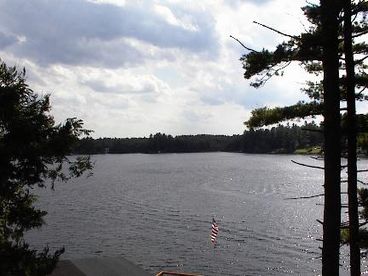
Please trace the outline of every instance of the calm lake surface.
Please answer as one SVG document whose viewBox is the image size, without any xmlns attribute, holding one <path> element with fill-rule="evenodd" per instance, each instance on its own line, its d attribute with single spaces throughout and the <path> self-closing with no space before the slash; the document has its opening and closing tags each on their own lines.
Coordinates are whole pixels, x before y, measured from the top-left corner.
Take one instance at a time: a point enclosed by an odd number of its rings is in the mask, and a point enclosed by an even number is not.
<svg viewBox="0 0 368 276">
<path fill-rule="evenodd" d="M 322 166 L 322 162 L 306 156 L 286 155 L 252 155 L 236 153 L 193 153 L 189 154 L 162 154 L 152 155 L 136 154 L 91 156 L 95 162 L 94 175 L 88 178 L 83 177 L 66 183 L 57 183 L 55 192 L 48 189 L 39 190 L 40 200 L 39 205 L 49 213 L 44 228 L 27 233 L 27 238 L 36 248 L 48 244 L 52 249 L 65 246 L 66 251 L 61 257 L 65 259 L 98 256 L 123 256 L 152 273 L 164 270 L 195 272 L 207 275 L 319 275 L 321 264 L 318 238 L 322 238 L 322 227 L 315 221 L 322 218 L 322 198 L 291 200 L 287 198 L 306 196 L 322 193 L 323 171 L 311 169 L 293 164 L 291 160 Z M 216 219 L 219 225 L 218 245 L 215 249 L 209 241 L 212 217 Z M 342 248 L 342 275 L 346 274 L 347 248 Z M 365 159 L 360 165 L 366 167 L 368 163 Z"/>
</svg>

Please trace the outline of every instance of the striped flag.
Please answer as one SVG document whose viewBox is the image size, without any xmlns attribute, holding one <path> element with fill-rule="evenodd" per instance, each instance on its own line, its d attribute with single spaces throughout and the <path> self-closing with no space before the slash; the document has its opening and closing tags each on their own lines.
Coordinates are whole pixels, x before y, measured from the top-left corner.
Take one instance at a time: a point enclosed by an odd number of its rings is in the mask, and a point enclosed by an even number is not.
<svg viewBox="0 0 368 276">
<path fill-rule="evenodd" d="M 214 244 L 216 244 L 216 239 L 218 234 L 219 228 L 217 223 L 213 217 L 212 225 L 211 234 L 210 238 L 211 236 L 211 242 Z"/>
</svg>

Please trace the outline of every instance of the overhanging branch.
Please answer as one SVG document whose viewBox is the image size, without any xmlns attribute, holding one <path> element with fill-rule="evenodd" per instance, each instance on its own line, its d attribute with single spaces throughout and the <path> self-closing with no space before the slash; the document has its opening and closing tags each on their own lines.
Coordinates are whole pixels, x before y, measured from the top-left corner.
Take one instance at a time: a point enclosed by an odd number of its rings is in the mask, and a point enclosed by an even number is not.
<svg viewBox="0 0 368 276">
<path fill-rule="evenodd" d="M 264 24 L 260 23 L 256 21 L 253 21 L 253 23 L 257 24 L 263 27 L 275 32 L 284 36 L 292 38 L 298 40 L 300 40 L 300 37 L 295 36 L 291 35 L 285 33 L 275 29 Z"/>
<path fill-rule="evenodd" d="M 319 169 L 323 170 L 325 169 L 324 167 L 311 165 L 306 164 L 302 163 L 292 160 L 290 161 L 294 163 L 295 163 L 295 164 L 310 168 Z"/>
<path fill-rule="evenodd" d="M 234 37 L 231 35 L 230 34 L 230 38 L 232 38 L 238 42 L 241 46 L 247 50 L 254 52 L 258 52 L 257 53 L 259 52 L 246 46 L 238 39 Z"/>
<path fill-rule="evenodd" d="M 305 199 L 309 199 L 313 198 L 322 197 L 325 195 L 323 194 L 316 194 L 318 195 L 307 196 L 297 197 L 285 198 L 285 200 L 290 200 Z"/>
</svg>

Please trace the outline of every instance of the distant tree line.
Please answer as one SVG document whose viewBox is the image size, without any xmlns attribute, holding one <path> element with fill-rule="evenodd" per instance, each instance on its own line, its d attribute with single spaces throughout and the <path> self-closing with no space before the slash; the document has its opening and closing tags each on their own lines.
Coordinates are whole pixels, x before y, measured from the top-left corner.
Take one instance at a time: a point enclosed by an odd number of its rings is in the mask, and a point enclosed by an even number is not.
<svg viewBox="0 0 368 276">
<path fill-rule="evenodd" d="M 203 134 L 199 135 L 183 135 L 174 137 L 163 133 L 157 133 L 153 135 L 152 134 L 147 138 L 101 138 L 97 139 L 87 138 L 81 139 L 75 148 L 73 153 L 80 154 L 84 153 L 89 154 L 112 153 L 120 154 L 125 153 L 178 153 L 201 152 L 221 151 L 240 152 L 242 149 L 242 135 L 224 136 L 226 135 L 207 135 Z"/>
<path fill-rule="evenodd" d="M 113 153 L 119 154 L 126 153 L 179 153 L 202 152 L 213 152 L 217 151 L 232 152 L 257 153 L 293 153 L 296 149 L 322 146 L 323 138 L 319 130 L 320 126 L 313 122 L 309 123 L 305 123 L 302 127 L 295 124 L 289 125 L 280 125 L 268 129 L 246 130 L 243 135 L 234 135 L 230 136 L 222 135 L 208 135 L 204 134 L 196 135 L 183 135 L 174 137 L 163 133 L 157 133 L 148 137 L 140 138 L 104 138 L 94 139 L 89 137 L 80 140 L 74 150 L 74 154 L 90 154 Z"/>
<path fill-rule="evenodd" d="M 243 135 L 243 147 L 242 151 L 248 153 L 293 153 L 295 150 L 303 148 L 309 148 L 318 146 L 322 146 L 323 141 L 323 137 L 321 133 L 321 127 L 314 122 L 309 123 L 305 122 L 303 126 L 299 126 L 295 124 L 289 125 L 288 123 L 286 126 L 282 125 L 268 129 L 261 129 L 245 131 Z"/>
</svg>

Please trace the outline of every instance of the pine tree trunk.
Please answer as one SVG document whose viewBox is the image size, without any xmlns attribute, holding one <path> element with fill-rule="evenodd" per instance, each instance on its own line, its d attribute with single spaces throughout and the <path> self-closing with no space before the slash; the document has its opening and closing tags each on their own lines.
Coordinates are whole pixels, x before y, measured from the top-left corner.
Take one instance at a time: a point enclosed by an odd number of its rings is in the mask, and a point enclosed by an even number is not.
<svg viewBox="0 0 368 276">
<path fill-rule="evenodd" d="M 357 137 L 356 114 L 355 83 L 354 60 L 352 46 L 352 34 L 351 11 L 351 0 L 344 0 L 344 49 L 346 69 L 346 81 L 347 103 L 348 149 L 348 202 L 350 245 L 350 258 L 351 276 L 360 276 L 360 259 L 359 236 L 359 221 L 358 210 L 357 187 Z"/>
<path fill-rule="evenodd" d="M 334 276 L 339 275 L 339 252 L 341 211 L 340 180 L 340 156 L 341 152 L 340 141 L 341 134 L 340 127 L 340 112 L 339 81 L 338 35 L 338 9 L 336 1 L 332 0 L 321 0 L 321 13 L 323 56 L 323 66 L 324 78 L 323 82 L 324 94 L 324 133 L 325 155 L 324 159 L 325 167 L 325 173 L 324 190 L 325 188 L 324 209 L 323 240 L 322 259 L 322 275 L 327 276 Z"/>
</svg>

